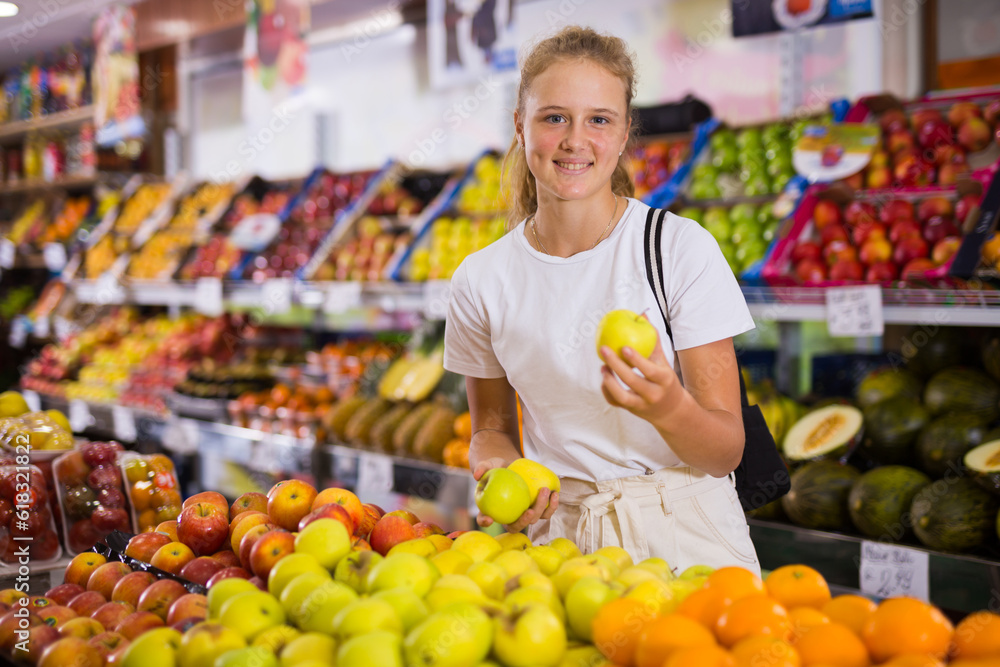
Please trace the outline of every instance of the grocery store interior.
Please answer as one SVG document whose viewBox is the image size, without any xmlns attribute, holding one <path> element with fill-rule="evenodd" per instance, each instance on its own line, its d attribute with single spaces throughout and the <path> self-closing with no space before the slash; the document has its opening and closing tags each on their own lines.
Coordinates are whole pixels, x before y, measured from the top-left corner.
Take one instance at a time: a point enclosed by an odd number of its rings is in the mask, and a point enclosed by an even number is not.
<svg viewBox="0 0 1000 667">
<path fill-rule="evenodd" d="M 1000 658 L 1000 7 L 996 0 L 253 0 L 12 0 L 0 11 L 0 664 L 69 665 L 402 665 L 839 666 L 996 665 Z M 466 258 L 510 234 L 508 177 L 521 63 L 531 48 L 571 25 L 624 39 L 638 71 L 626 163 L 637 201 L 697 222 L 715 241 L 756 325 L 733 339 L 750 406 L 757 405 L 783 465 L 755 502 L 739 495 L 761 570 L 700 565 L 682 568 L 620 542 L 593 549 L 573 535 L 545 542 L 476 521 L 503 503 L 518 516 L 560 477 L 535 461 L 512 467 L 506 490 L 491 490 L 470 472 L 470 444 L 489 424 L 471 414 L 465 377 L 445 369 L 445 336 L 454 274 Z M 617 500 L 596 520 L 619 528 Z M 575 331 L 588 340 L 600 333 L 596 317 Z M 577 363 L 602 365 L 588 341 Z"/>
</svg>

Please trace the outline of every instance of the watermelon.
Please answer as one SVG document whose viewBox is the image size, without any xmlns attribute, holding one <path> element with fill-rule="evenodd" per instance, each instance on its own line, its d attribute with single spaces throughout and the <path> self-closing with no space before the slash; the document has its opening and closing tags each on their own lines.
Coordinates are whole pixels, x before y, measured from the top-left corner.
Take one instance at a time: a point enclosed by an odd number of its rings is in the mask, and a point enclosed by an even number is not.
<svg viewBox="0 0 1000 667">
<path fill-rule="evenodd" d="M 915 533 L 920 542 L 932 549 L 956 552 L 974 549 L 984 544 L 992 532 L 1000 501 L 968 478 L 956 478 L 949 480 L 939 480 L 924 487 L 914 496 L 910 509 Z"/>
<path fill-rule="evenodd" d="M 995 495 L 1000 496 L 1000 439 L 994 439 L 969 451 L 964 457 L 963 462 L 971 478 L 982 487 Z"/>
<path fill-rule="evenodd" d="M 853 485 L 860 475 L 857 469 L 849 465 L 844 465 L 831 461 L 813 461 L 803 465 L 791 475 L 791 490 L 781 500 L 783 509 L 791 521 L 797 525 L 814 529 L 844 529 L 850 526 L 850 517 L 847 506 L 848 496 Z"/>
<path fill-rule="evenodd" d="M 986 431 L 983 421 L 975 415 L 966 413 L 951 413 L 936 418 L 925 426 L 917 437 L 915 449 L 920 468 L 933 477 L 940 478 L 949 470 L 960 473 L 962 459 L 968 451 L 982 443 Z"/>
<path fill-rule="evenodd" d="M 912 372 L 905 370 L 886 366 L 875 369 L 867 374 L 861 381 L 858 386 L 855 397 L 857 404 L 863 409 L 888 398 L 901 395 L 914 399 L 920 399 L 922 388 L 922 382 Z"/>
<path fill-rule="evenodd" d="M 984 342 L 981 351 L 981 360 L 985 371 L 995 379 L 1000 381 L 1000 334 L 995 333 L 987 337 Z"/>
<path fill-rule="evenodd" d="M 836 459 L 844 456 L 859 437 L 863 422 L 862 412 L 853 406 L 836 404 L 810 411 L 794 423 L 785 436 L 782 447 L 786 459 L 791 463 L 823 459 Z"/>
<path fill-rule="evenodd" d="M 916 469 L 905 466 L 883 466 L 869 471 L 861 475 L 851 488 L 848 499 L 848 508 L 853 525 L 865 536 L 874 539 L 884 539 L 897 542 L 911 531 L 909 511 L 914 495 L 932 481 L 929 477 Z"/>
<path fill-rule="evenodd" d="M 966 349 L 969 343 L 967 334 L 958 328 L 942 327 L 932 332 L 928 332 L 922 327 L 915 327 L 905 338 L 900 349 L 902 356 L 907 362 L 907 369 L 920 377 L 927 378 L 942 370 L 963 364 L 966 360 Z"/>
<path fill-rule="evenodd" d="M 868 457 L 881 464 L 892 464 L 903 463 L 911 460 L 912 446 L 922 428 L 928 423 L 930 416 L 919 401 L 903 396 L 896 396 L 872 405 L 864 411 L 864 437 L 860 447 Z"/>
<path fill-rule="evenodd" d="M 986 423 L 1000 417 L 1000 385 L 980 370 L 968 368 L 950 368 L 935 374 L 928 382 L 924 389 L 924 404 L 933 415 L 955 412 L 965 412 L 979 416 Z"/>
</svg>

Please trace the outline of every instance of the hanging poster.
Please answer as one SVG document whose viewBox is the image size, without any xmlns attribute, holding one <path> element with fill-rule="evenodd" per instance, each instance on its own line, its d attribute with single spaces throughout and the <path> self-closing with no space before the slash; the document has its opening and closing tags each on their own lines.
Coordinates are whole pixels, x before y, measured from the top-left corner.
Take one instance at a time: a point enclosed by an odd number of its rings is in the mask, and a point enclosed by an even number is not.
<svg viewBox="0 0 1000 667">
<path fill-rule="evenodd" d="M 873 16 L 872 0 L 732 0 L 733 33 L 735 37 L 800 29 L 841 22 L 854 19 L 869 18 Z"/>
<path fill-rule="evenodd" d="M 304 91 L 306 81 L 307 35 L 310 22 L 310 0 L 247 0 L 247 24 L 244 42 L 243 106 L 245 119 L 250 128 L 263 128 L 274 124 L 275 114 L 280 119 L 287 102 Z"/>
<path fill-rule="evenodd" d="M 427 0 L 428 54 L 431 84 L 438 89 L 476 82 L 492 74 L 503 72 L 516 72 L 518 43 L 513 33 L 513 8 L 511 0 Z"/>
<path fill-rule="evenodd" d="M 96 143 L 102 146 L 112 145 L 123 140 L 141 136 L 145 131 L 145 124 L 141 116 L 139 70 L 135 39 L 135 10 L 124 6 L 112 5 L 103 9 L 94 22 L 95 59 L 93 68 L 94 76 L 93 84 L 95 109 Z"/>
</svg>

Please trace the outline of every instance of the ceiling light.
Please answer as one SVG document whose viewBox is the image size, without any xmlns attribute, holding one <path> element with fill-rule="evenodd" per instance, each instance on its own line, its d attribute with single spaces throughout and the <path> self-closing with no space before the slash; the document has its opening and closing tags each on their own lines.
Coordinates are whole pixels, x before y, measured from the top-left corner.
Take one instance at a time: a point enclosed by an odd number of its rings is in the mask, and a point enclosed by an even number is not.
<svg viewBox="0 0 1000 667">
<path fill-rule="evenodd" d="M 0 1 L 0 18 L 12 17 L 17 15 L 19 10 L 17 5 L 11 2 Z"/>
</svg>

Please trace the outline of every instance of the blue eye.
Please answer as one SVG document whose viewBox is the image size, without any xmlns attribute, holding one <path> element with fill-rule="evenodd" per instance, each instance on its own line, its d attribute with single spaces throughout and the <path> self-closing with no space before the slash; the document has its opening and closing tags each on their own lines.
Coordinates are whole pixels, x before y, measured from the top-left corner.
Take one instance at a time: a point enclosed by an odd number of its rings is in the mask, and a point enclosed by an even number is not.
<svg viewBox="0 0 1000 667">
<path fill-rule="evenodd" d="M 553 114 L 548 116 L 544 119 L 548 122 L 558 122 L 562 120 L 563 120 L 563 116 L 562 116 L 558 114 Z"/>
</svg>

